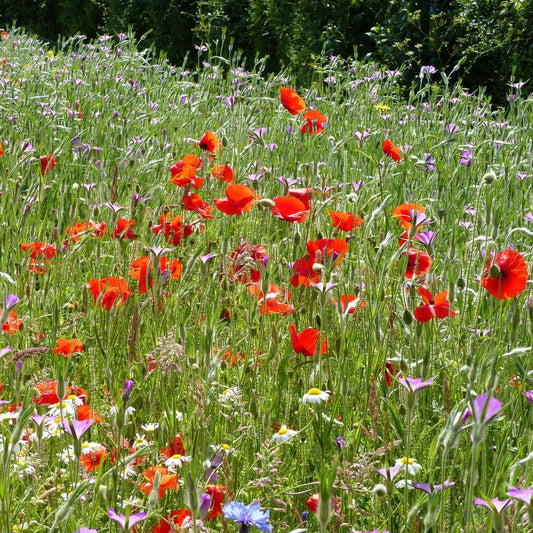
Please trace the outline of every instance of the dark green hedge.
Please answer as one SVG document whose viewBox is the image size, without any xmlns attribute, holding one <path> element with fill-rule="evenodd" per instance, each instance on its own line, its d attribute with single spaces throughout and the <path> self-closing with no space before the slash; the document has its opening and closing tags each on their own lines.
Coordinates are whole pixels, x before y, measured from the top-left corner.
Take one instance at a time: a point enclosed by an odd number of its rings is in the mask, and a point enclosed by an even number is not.
<svg viewBox="0 0 533 533">
<path fill-rule="evenodd" d="M 195 60 L 193 44 L 222 42 L 242 51 L 251 63 L 256 55 L 267 56 L 267 69 L 273 71 L 286 67 L 302 83 L 306 83 L 317 58 L 322 55 L 348 57 L 353 55 L 386 64 L 391 68 L 403 68 L 414 80 L 422 65 L 432 64 L 438 69 L 449 73 L 456 67 L 454 77 L 461 77 L 465 85 L 474 88 L 482 84 L 500 102 L 505 100 L 507 89 L 506 84 L 512 77 L 525 80 L 533 77 L 533 42 L 529 37 L 533 21 L 533 0 L 388 0 L 179 0 L 23 0 L 19 2 L 0 0 L 0 25 L 7 28 L 15 24 L 53 43 L 60 36 L 69 36 L 80 33 L 94 38 L 97 34 L 133 31 L 138 37 L 147 33 L 146 42 L 166 54 L 173 63 L 181 64 L 187 55 Z"/>
</svg>

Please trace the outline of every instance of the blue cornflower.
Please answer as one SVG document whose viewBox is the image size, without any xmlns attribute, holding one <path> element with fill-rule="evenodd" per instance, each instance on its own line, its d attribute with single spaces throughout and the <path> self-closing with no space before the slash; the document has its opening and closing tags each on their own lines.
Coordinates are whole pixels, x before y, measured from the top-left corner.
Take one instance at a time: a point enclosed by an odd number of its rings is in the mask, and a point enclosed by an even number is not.
<svg viewBox="0 0 533 533">
<path fill-rule="evenodd" d="M 241 524 L 241 527 L 238 533 L 248 533 L 250 526 L 254 526 L 267 533 L 272 533 L 272 526 L 268 523 L 270 510 L 262 511 L 261 512 L 259 503 L 244 505 L 243 503 L 236 501 L 231 501 L 224 506 L 222 510 L 225 517 Z"/>
</svg>

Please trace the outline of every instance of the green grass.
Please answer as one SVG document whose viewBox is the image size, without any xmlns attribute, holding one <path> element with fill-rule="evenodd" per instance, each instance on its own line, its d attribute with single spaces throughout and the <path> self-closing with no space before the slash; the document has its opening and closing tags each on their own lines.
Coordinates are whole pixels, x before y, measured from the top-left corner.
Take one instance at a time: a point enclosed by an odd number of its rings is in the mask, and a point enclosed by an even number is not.
<svg viewBox="0 0 533 533">
<path fill-rule="evenodd" d="M 493 109 L 481 91 L 471 94 L 460 86 L 449 87 L 440 72 L 411 90 L 408 102 L 401 98 L 397 78 L 374 64 L 330 65 L 322 76 L 335 76 L 335 84 L 322 81 L 298 93 L 329 119 L 321 135 L 300 134 L 303 118 L 291 115 L 280 105 L 279 87 L 292 85 L 283 73 L 265 79 L 258 69 L 247 73 L 234 60 L 206 51 L 190 73 L 138 49 L 130 38 L 86 42 L 71 38 L 55 56 L 36 40 L 14 30 L 0 45 L 0 137 L 4 153 L 0 160 L 0 307 L 9 293 L 21 298 L 13 310 L 24 323 L 20 331 L 0 336 L 0 349 L 11 347 L 1 359 L 3 456 L 0 462 L 1 530 L 72 531 L 82 527 L 117 532 L 107 510 L 145 512 L 149 514 L 135 529 L 148 532 L 160 518 L 179 508 L 198 509 L 197 498 L 207 489 L 206 469 L 221 450 L 217 483 L 225 487 L 225 501 L 261 502 L 276 532 L 307 527 L 309 531 L 502 531 L 487 509 L 471 505 L 473 497 L 504 498 L 510 487 L 531 487 L 532 410 L 523 393 L 532 388 L 533 321 L 526 305 L 532 285 L 511 300 L 496 300 L 479 284 L 489 253 L 513 247 L 532 265 L 533 227 L 524 217 L 533 210 L 531 144 L 532 100 L 522 93 L 506 108 Z M 226 184 L 209 176 L 215 163 L 232 166 L 236 183 L 248 185 L 264 200 L 288 194 L 279 177 L 313 189 L 310 216 L 300 225 L 274 218 L 265 200 L 240 216 L 229 216 L 216 209 L 210 221 L 182 208 L 183 190 L 171 184 L 169 168 L 189 152 L 201 157 L 204 186 L 196 192 L 208 203 L 225 196 Z M 31 414 L 47 414 L 49 406 L 33 403 L 37 384 L 51 379 L 87 390 L 86 402 L 102 417 L 81 439 L 104 446 L 109 457 L 90 473 L 74 459 L 60 459 L 74 439 L 61 430 L 39 439 Z M 333 225 L 328 210 L 352 212 L 365 222 L 349 233 L 348 252 L 336 269 L 326 260 L 323 280 L 337 283 L 330 292 L 290 284 L 290 264 L 306 254 L 308 241 L 348 237 Z M 244 241 L 264 246 L 269 259 L 259 284 L 265 290 L 270 282 L 289 290 L 296 315 L 263 315 L 250 291 L 231 274 L 232 254 Z M 398 245 L 402 230 L 391 212 L 408 201 L 424 206 L 436 239 L 425 249 L 434 261 L 426 277 L 411 280 L 405 278 L 407 244 Z M 190 460 L 177 470 L 184 485 L 160 499 L 139 490 L 145 468 L 165 463 L 161 452 L 179 432 Z M 131 263 L 155 247 L 169 247 L 163 257 L 182 261 L 180 280 L 163 279 L 155 272 L 155 285 L 142 295 L 130 271 Z M 414 476 L 399 473 L 398 479 L 438 484 L 453 480 L 455 486 L 429 496 L 420 490 L 395 487 L 373 469 L 390 466 L 406 455 L 422 466 Z M 108 276 L 123 277 L 133 292 L 125 303 L 108 311 L 95 303 L 85 284 Z M 506 405 L 480 438 L 471 417 L 459 432 L 457 417 L 485 392 Z M 423 302 L 416 289 L 424 284 L 434 295 L 446 290 L 455 316 L 418 323 L 412 314 Z M 327 354 L 306 357 L 293 351 L 288 327 L 293 321 L 298 331 L 316 327 L 328 344 Z M 176 247 L 151 229 L 167 211 L 194 228 Z M 42 275 L 31 271 L 29 254 L 20 244 L 43 241 L 58 249 Z M 405 375 L 434 382 L 411 397 L 395 378 L 388 387 L 384 371 L 387 360 Z M 90 220 L 108 225 L 102 239 L 86 233 L 77 243 L 67 239 L 66 228 Z M 529 531 L 526 506 L 517 502 L 505 511 L 508 531 Z M 52 352 L 59 338 L 81 339 L 84 351 L 65 360 Z M 210 129 L 222 140 L 222 147 L 212 159 L 195 144 Z M 194 521 L 196 530 L 236 531 L 238 526 L 221 516 L 212 521 Z M 118 218 L 135 219 L 135 240 L 111 238 Z M 357 294 L 367 305 L 345 315 L 330 300 Z M 302 404 L 303 395 L 315 387 L 331 393 L 324 404 Z M 273 443 L 273 434 L 283 423 L 299 432 L 289 442 Z M 382 152 L 385 138 L 403 149 L 399 165 Z M 315 517 L 304 503 L 314 493 L 322 494 L 323 505 Z M 111 458 L 123 438 L 138 452 L 124 476 L 129 451 L 124 446 Z M 53 153 L 56 166 L 42 176 L 39 158 Z M 227 350 L 246 356 L 235 364 L 219 360 Z M 120 398 L 126 379 L 136 380 L 130 399 Z M 472 150 L 471 166 L 461 165 L 461 153 Z M 433 157 L 435 170 L 427 170 L 426 153 Z M 105 203 L 124 206 L 117 214 Z M 445 131 L 451 123 L 459 127 L 455 134 Z M 332 440 L 346 437 L 342 450 Z M 15 359 L 24 361 L 19 375 Z M 200 256 L 216 254 L 204 263 Z"/>
</svg>

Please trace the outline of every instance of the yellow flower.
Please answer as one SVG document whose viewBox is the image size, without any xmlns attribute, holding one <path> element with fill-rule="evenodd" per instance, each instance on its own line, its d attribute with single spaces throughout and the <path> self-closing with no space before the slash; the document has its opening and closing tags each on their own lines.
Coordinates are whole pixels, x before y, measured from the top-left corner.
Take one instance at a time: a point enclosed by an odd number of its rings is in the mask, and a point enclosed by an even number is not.
<svg viewBox="0 0 533 533">
<path fill-rule="evenodd" d="M 388 106 L 384 104 L 378 103 L 380 104 L 376 104 L 374 107 L 378 112 L 382 112 L 389 111 L 391 108 Z"/>
</svg>

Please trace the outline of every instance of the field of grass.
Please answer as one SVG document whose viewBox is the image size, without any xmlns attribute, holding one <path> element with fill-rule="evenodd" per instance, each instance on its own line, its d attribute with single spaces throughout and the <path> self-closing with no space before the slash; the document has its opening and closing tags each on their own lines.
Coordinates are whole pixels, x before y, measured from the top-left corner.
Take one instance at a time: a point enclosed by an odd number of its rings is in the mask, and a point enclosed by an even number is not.
<svg viewBox="0 0 533 533">
<path fill-rule="evenodd" d="M 448 85 L 446 75 L 427 66 L 407 97 L 399 88 L 401 73 L 327 57 L 311 88 L 296 88 L 284 74 L 263 78 L 259 62 L 253 72 L 199 45 L 197 70 L 169 66 L 124 34 L 88 42 L 78 35 L 54 51 L 15 29 L 0 41 L 0 384 L 0 532 L 174 531 L 377 532 L 531 531 L 533 524 L 533 353 L 533 303 L 530 276 L 533 260 L 532 101 L 522 83 L 509 84 L 509 106 L 495 110 L 481 92 Z"/>
</svg>

